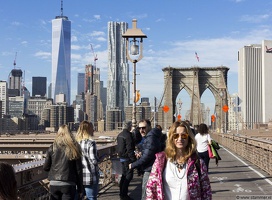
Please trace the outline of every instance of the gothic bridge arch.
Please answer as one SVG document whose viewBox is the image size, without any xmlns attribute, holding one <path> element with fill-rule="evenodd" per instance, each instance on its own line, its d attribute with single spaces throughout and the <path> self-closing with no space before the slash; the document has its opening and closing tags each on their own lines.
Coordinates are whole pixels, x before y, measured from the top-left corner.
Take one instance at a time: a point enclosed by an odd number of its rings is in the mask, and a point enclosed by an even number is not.
<svg viewBox="0 0 272 200">
<path fill-rule="evenodd" d="M 224 121 L 228 117 L 223 117 L 222 105 L 228 105 L 227 101 L 228 97 L 227 82 L 227 75 L 229 68 L 223 66 L 218 67 L 208 67 L 202 68 L 198 67 L 184 68 L 180 68 L 168 67 L 161 69 L 164 73 L 164 92 L 163 99 L 164 105 L 166 105 L 170 108 L 168 112 L 164 114 L 164 124 L 165 128 L 170 126 L 175 120 L 174 113 L 176 109 L 176 100 L 179 93 L 184 88 L 188 93 L 191 99 L 191 109 L 190 120 L 194 126 L 203 122 L 200 105 L 201 103 L 201 97 L 205 90 L 208 89 L 212 92 L 215 98 L 215 102 L 216 122 L 215 127 L 223 129 Z"/>
</svg>

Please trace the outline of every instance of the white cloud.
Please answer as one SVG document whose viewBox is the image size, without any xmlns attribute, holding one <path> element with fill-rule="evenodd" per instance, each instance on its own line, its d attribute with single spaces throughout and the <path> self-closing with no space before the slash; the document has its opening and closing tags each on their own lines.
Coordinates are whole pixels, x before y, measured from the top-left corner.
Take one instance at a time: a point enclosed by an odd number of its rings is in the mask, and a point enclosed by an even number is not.
<svg viewBox="0 0 272 200">
<path fill-rule="evenodd" d="M 51 53 L 49 52 L 40 51 L 38 52 L 37 52 L 33 55 L 36 57 L 38 57 L 42 59 L 46 59 L 50 57 L 51 57 Z"/>
<path fill-rule="evenodd" d="M 74 60 L 80 60 L 82 58 L 80 54 L 71 54 L 71 59 Z"/>
<path fill-rule="evenodd" d="M 158 19 L 154 21 L 157 22 L 165 21 L 165 19 L 161 18 Z"/>
<path fill-rule="evenodd" d="M 45 20 L 40 20 L 40 21 L 42 25 L 46 25 L 47 24 Z"/>
<path fill-rule="evenodd" d="M 92 31 L 94 32 L 90 33 L 90 36 L 94 36 L 92 37 L 99 36 L 103 36 L 106 34 L 104 32 L 100 31 Z"/>
<path fill-rule="evenodd" d="M 77 36 L 73 35 L 71 38 L 71 42 L 77 42 L 78 41 Z"/>
<path fill-rule="evenodd" d="M 148 17 L 148 14 L 146 13 L 142 14 L 136 15 L 131 16 L 132 19 L 143 19 Z"/>
<path fill-rule="evenodd" d="M 241 17 L 240 21 L 243 21 L 253 23 L 259 23 L 264 21 L 270 18 L 271 15 L 267 14 L 262 14 L 264 15 L 245 15 Z"/>
<path fill-rule="evenodd" d="M 16 21 L 13 21 L 11 24 L 15 26 L 17 26 L 21 25 L 21 23 Z"/>
<path fill-rule="evenodd" d="M 71 45 L 71 49 L 74 50 L 81 50 L 83 48 L 81 46 L 77 45 Z"/>
<path fill-rule="evenodd" d="M 29 43 L 26 41 L 22 41 L 21 44 L 23 45 L 27 45 Z"/>
<path fill-rule="evenodd" d="M 99 37 L 95 39 L 98 41 L 102 41 L 101 42 L 107 41 L 107 39 L 103 37 Z"/>
<path fill-rule="evenodd" d="M 238 62 L 237 58 L 239 49 L 248 44 L 261 44 L 262 40 L 268 39 L 272 38 L 272 31 L 270 27 L 266 27 L 258 27 L 254 30 L 250 31 L 247 35 L 236 34 L 231 37 L 226 37 L 206 39 L 167 42 L 170 46 L 165 46 L 164 49 L 154 51 L 152 47 L 145 48 L 143 59 L 137 63 L 136 72 L 138 74 L 137 79 L 137 89 L 141 90 L 141 95 L 152 98 L 152 96 L 161 97 L 163 92 L 164 80 L 164 74 L 161 69 L 169 66 L 174 67 L 191 67 L 195 66 L 204 67 L 210 67 L 225 66 L 229 68 L 229 81 L 233 79 L 233 75 L 237 80 L 238 72 Z M 237 84 L 229 82 L 229 85 L 234 85 L 234 88 L 230 88 L 230 93 L 237 92 Z M 129 63 L 130 67 L 130 80 L 132 80 L 132 63 Z M 197 52 L 201 62 L 197 62 L 195 55 L 195 52 Z"/>
<path fill-rule="evenodd" d="M 101 17 L 100 15 L 94 15 L 94 18 L 98 20 L 102 18 Z"/>
</svg>

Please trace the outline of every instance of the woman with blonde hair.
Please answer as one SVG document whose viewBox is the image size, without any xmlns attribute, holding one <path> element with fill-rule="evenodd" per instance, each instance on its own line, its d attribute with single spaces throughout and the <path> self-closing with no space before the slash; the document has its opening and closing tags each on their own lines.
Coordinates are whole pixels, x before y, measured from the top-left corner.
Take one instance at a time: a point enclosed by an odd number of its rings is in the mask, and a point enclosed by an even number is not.
<svg viewBox="0 0 272 200">
<path fill-rule="evenodd" d="M 69 199 L 75 199 L 76 190 L 81 196 L 83 191 L 82 182 L 82 172 L 81 153 L 81 149 L 74 137 L 70 131 L 67 125 L 60 126 L 55 139 L 52 145 L 48 149 L 44 165 L 43 167 L 45 171 L 49 171 L 48 178 L 50 181 L 50 198 L 54 200 Z"/>
<path fill-rule="evenodd" d="M 15 176 L 15 171 L 13 167 L 9 164 L 4 162 L 0 162 L 0 200 L 16 200 L 18 199 L 17 192 L 17 182 Z"/>
<path fill-rule="evenodd" d="M 83 154 L 82 158 L 83 172 L 83 184 L 85 191 L 85 192 L 87 199 L 92 200 L 97 200 L 98 190 L 99 176 L 98 159 L 96 143 L 92 138 L 94 130 L 93 128 L 93 124 L 90 122 L 86 121 L 82 121 L 80 124 L 79 128 L 76 135 L 76 139 L 79 143 Z"/>
<path fill-rule="evenodd" d="M 202 159 L 198 157 L 196 149 L 196 141 L 189 125 L 184 121 L 176 121 L 171 126 L 167 138 L 165 151 L 156 154 L 156 159 L 154 163 L 148 180 L 146 193 L 147 197 L 146 200 L 173 200 L 171 199 L 180 200 L 187 200 L 191 199 L 198 200 L 204 199 L 207 200 L 212 199 L 212 195 L 211 188 L 206 166 Z"/>
</svg>

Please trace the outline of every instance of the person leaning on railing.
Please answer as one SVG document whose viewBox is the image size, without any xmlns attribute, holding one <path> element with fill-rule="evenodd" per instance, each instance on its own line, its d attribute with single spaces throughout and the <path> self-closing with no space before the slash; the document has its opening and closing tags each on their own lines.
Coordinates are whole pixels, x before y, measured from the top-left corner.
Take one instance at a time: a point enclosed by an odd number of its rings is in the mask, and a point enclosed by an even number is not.
<svg viewBox="0 0 272 200">
<path fill-rule="evenodd" d="M 45 162 L 43 168 L 44 170 L 49 172 L 48 174 L 48 178 L 50 181 L 50 199 L 74 199 L 77 191 L 81 197 L 83 192 L 83 180 L 82 167 L 81 156 L 82 154 L 81 149 L 67 125 L 62 125 L 59 129 L 56 137 L 53 143 L 49 148 L 47 152 Z"/>
<path fill-rule="evenodd" d="M 80 145 L 82 151 L 83 157 L 82 155 L 83 177 L 83 186 L 85 191 L 86 197 L 86 199 L 91 200 L 96 200 L 97 198 L 98 192 L 99 186 L 98 188 L 99 180 L 99 169 L 98 164 L 99 160 L 97 152 L 97 146 L 95 140 L 92 139 L 94 128 L 92 123 L 87 121 L 82 121 L 80 124 L 79 128 L 76 135 L 76 139 Z"/>
</svg>

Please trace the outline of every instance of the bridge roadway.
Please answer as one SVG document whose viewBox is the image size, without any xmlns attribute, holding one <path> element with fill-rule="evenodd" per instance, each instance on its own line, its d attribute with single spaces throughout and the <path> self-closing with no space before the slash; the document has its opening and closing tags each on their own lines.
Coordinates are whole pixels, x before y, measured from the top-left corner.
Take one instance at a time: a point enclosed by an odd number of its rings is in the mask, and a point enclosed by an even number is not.
<svg viewBox="0 0 272 200">
<path fill-rule="evenodd" d="M 210 178 L 213 197 L 214 200 L 223 200 L 246 199 L 272 199 L 272 177 L 267 173 L 261 170 L 249 162 L 242 158 L 233 154 L 231 151 L 222 147 L 218 152 L 222 159 L 216 167 L 215 162 L 212 158 L 210 161 L 209 178 Z M 137 200 L 141 200 L 141 177 L 139 177 L 135 174 L 129 188 L 129 194 L 133 199 Z M 119 189 L 117 184 L 112 184 L 108 189 L 99 195 L 98 199 L 101 200 L 109 200 L 107 199 L 115 200 L 119 199 Z"/>
</svg>

